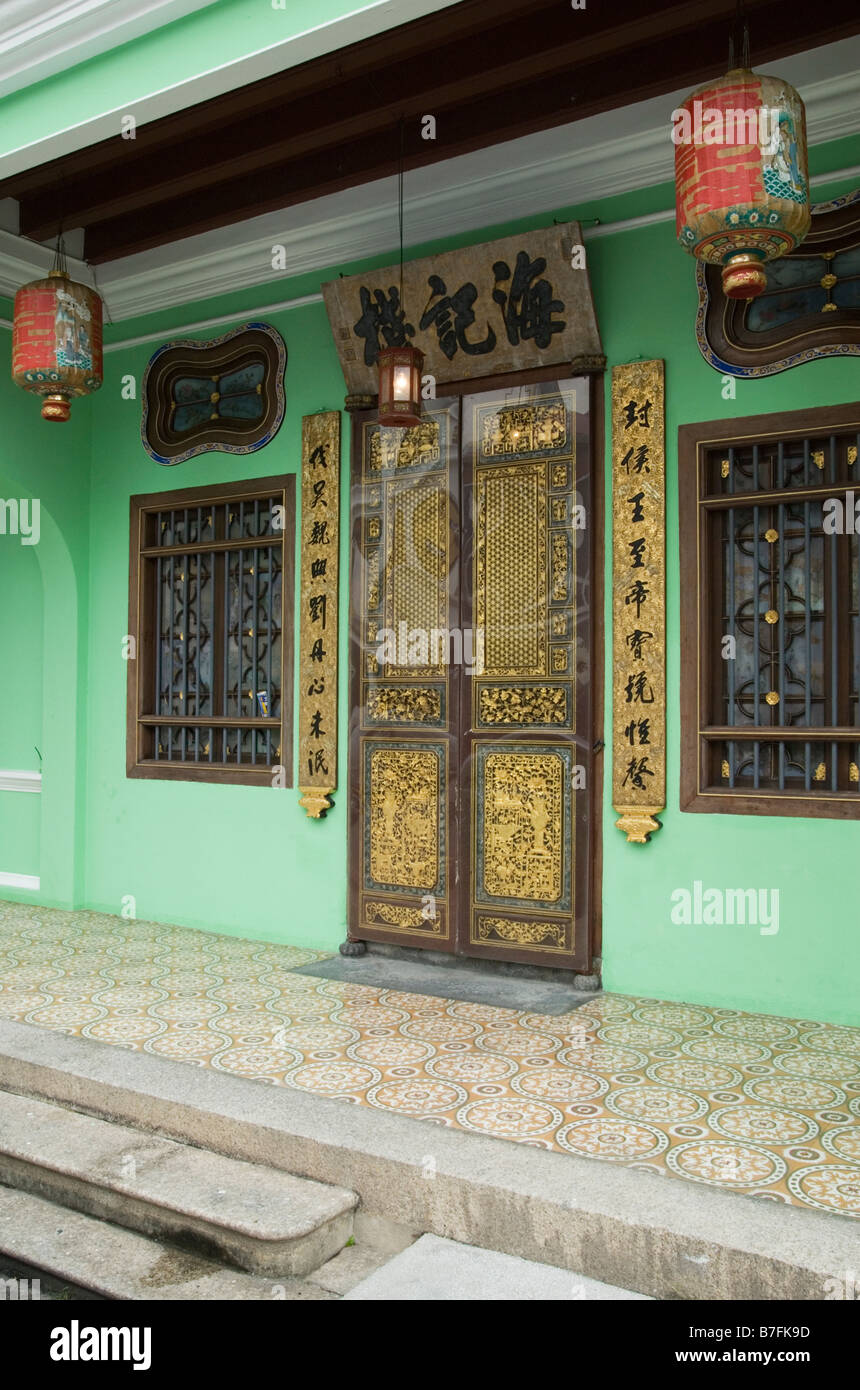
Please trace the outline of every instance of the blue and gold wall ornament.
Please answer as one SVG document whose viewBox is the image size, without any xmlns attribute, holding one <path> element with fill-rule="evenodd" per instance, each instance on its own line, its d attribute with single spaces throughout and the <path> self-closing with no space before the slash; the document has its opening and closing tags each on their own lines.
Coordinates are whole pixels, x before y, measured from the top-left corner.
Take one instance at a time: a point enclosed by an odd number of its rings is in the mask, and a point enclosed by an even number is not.
<svg viewBox="0 0 860 1390">
<path fill-rule="evenodd" d="M 142 385 L 143 410 L 141 432 L 143 447 L 156 463 L 167 466 L 179 464 L 202 452 L 249 453 L 268 445 L 282 424 L 285 408 L 284 378 L 287 353 L 283 339 L 273 327 L 260 322 L 249 322 L 217 338 L 205 342 L 192 339 L 175 340 L 162 345 L 148 362 Z"/>
</svg>

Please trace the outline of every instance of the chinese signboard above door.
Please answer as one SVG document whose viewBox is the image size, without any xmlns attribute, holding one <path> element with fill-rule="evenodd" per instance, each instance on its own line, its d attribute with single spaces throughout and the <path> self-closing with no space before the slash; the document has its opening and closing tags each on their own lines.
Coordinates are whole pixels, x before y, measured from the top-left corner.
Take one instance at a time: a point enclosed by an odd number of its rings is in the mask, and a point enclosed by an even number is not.
<svg viewBox="0 0 860 1390">
<path fill-rule="evenodd" d="M 665 451 L 664 362 L 657 360 L 614 366 L 612 370 L 613 613 L 613 804 L 620 815 L 616 824 L 632 843 L 645 843 L 661 823 L 654 818 L 665 806 L 666 766 L 665 582 Z"/>
<path fill-rule="evenodd" d="M 337 785 L 338 558 L 339 552 L 340 412 L 334 411 L 304 417 L 302 423 L 299 703 L 299 776 L 300 802 L 309 817 L 318 818 L 331 808 L 330 795 Z"/>
<path fill-rule="evenodd" d="M 405 263 L 401 295 L 399 266 L 371 271 L 323 284 L 324 298 L 349 392 L 355 395 L 376 395 L 378 384 L 378 356 L 381 348 L 413 345 L 425 353 L 424 371 L 440 384 L 563 364 L 571 371 L 602 370 L 605 364 L 596 319 L 579 223 L 572 222 Z"/>
</svg>

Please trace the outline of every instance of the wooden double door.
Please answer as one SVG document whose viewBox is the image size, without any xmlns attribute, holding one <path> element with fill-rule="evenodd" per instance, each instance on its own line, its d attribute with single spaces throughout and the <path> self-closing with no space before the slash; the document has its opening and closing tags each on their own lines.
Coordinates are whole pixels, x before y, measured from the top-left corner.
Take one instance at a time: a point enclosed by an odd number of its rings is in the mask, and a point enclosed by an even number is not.
<svg viewBox="0 0 860 1390">
<path fill-rule="evenodd" d="M 410 430 L 381 428 L 371 412 L 355 418 L 352 450 L 350 630 L 351 704 L 349 747 L 349 937 L 588 971 L 591 951 L 594 743 L 592 700 L 592 489 L 590 382 L 576 377 L 427 402 L 422 423 Z"/>
</svg>

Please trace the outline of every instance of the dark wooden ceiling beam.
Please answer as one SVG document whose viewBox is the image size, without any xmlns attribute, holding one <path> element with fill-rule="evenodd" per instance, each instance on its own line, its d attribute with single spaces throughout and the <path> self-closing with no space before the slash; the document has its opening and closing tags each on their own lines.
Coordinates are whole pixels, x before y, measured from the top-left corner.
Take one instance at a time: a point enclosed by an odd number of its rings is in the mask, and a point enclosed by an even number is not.
<svg viewBox="0 0 860 1390">
<path fill-rule="evenodd" d="M 331 73 L 311 63 L 246 89 L 244 112 L 236 107 L 237 92 L 140 128 L 137 141 L 117 143 L 118 137 L 0 184 L 0 195 L 22 199 L 22 232 L 39 240 L 54 235 L 61 215 L 66 226 L 81 226 L 204 186 L 212 177 L 227 178 L 245 168 L 262 170 L 287 158 L 346 141 L 374 126 L 381 129 L 395 123 L 405 104 L 431 111 L 502 88 L 510 89 L 533 76 L 555 72 L 657 37 L 698 29 L 702 18 L 731 12 L 735 0 L 664 0 L 664 8 L 642 13 L 639 0 L 617 0 L 610 15 L 600 10 L 572 12 L 564 0 L 551 0 L 524 6 L 524 0 L 506 0 L 506 7 L 480 19 L 480 29 L 463 42 L 464 15 L 447 43 L 436 43 L 428 61 L 410 25 L 345 51 L 351 58 Z M 369 43 L 396 42 L 398 48 L 389 54 L 384 77 L 364 62 L 354 76 L 348 73 Z M 446 13 L 453 15 L 472 6 L 458 6 Z M 320 122 L 317 102 L 325 108 Z"/>
<path fill-rule="evenodd" d="M 695 86 L 713 73 L 710 51 L 725 31 L 722 20 L 712 21 L 699 29 L 701 43 L 691 49 L 686 33 L 658 39 L 603 59 L 494 93 L 437 113 L 440 136 L 434 143 L 421 141 L 417 119 L 408 123 L 404 165 L 407 170 L 617 107 L 619 90 L 631 101 L 643 100 L 682 86 Z M 396 139 L 390 130 L 371 132 L 322 152 L 316 150 L 267 171 L 265 179 L 249 171 L 199 190 L 190 202 L 182 197 L 93 225 L 87 233 L 87 257 L 98 263 L 263 213 L 287 209 L 304 201 L 392 175 L 397 169 Z M 792 46 L 790 25 L 783 24 L 772 46 L 763 48 L 764 62 L 780 56 Z M 775 13 L 779 8 L 778 0 L 770 0 Z M 577 192 L 571 187 L 571 203 Z"/>
<path fill-rule="evenodd" d="M 406 169 L 411 169 L 699 83 L 723 70 L 735 0 L 656 0 L 644 10 L 640 0 L 615 0 L 575 12 L 565 0 L 467 0 L 455 6 L 138 128 L 137 141 L 108 140 L 0 183 L 0 194 L 21 200 L 22 232 L 42 241 L 54 236 L 61 213 L 66 227 L 86 227 L 85 256 L 100 263 L 390 175 L 398 168 L 399 117 L 405 117 Z M 806 7 L 785 7 L 781 0 L 746 0 L 756 66 L 860 30 L 856 0 L 829 0 L 827 11 L 812 16 Z M 437 140 L 421 141 L 418 118 L 427 113 L 437 117 Z"/>
<path fill-rule="evenodd" d="M 257 112 L 270 111 L 292 96 L 324 94 L 343 79 L 362 74 L 378 82 L 391 61 L 416 61 L 439 41 L 438 22 L 444 15 L 446 39 L 460 37 L 469 44 L 499 21 L 533 11 L 542 0 L 492 0 L 492 15 L 488 17 L 486 0 L 465 0 L 461 3 L 292 68 L 138 126 L 137 135 L 140 147 L 168 149 L 179 142 Z M 138 144 L 122 140 L 120 134 L 0 180 L 0 197 L 23 197 L 51 186 L 60 172 L 68 180 L 116 165 L 120 158 L 134 159 Z"/>
</svg>

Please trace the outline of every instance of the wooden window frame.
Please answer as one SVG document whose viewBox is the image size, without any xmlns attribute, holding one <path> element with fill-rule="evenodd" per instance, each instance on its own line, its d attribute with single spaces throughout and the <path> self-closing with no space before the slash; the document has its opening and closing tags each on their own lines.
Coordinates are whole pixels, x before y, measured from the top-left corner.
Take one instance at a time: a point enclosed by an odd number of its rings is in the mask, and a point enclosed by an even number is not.
<svg viewBox="0 0 860 1390">
<path fill-rule="evenodd" d="M 678 435 L 679 497 L 681 724 L 680 810 L 690 812 L 860 819 L 860 792 L 774 792 L 770 790 L 717 789 L 707 783 L 704 730 L 721 728 L 706 721 L 713 696 L 717 655 L 713 571 L 705 551 L 704 530 L 707 510 L 704 505 L 706 453 L 718 447 L 729 448 L 792 438 L 860 430 L 860 403 L 681 425 Z M 736 494 L 741 503 L 748 495 L 751 506 L 754 492 Z M 786 500 L 790 500 L 793 489 L 785 489 Z M 826 497 L 829 490 L 822 484 L 819 490 Z"/>
<path fill-rule="evenodd" d="M 296 485 L 293 473 L 215 485 L 134 495 L 130 500 L 129 635 L 135 639 L 136 659 L 129 659 L 127 685 L 127 777 L 271 787 L 273 765 L 170 761 L 142 757 L 141 730 L 159 720 L 144 706 L 155 703 L 146 697 L 154 682 L 156 640 L 152 594 L 144 591 L 145 558 L 144 528 L 147 517 L 155 512 L 280 496 L 286 522 L 282 533 L 281 612 L 281 715 L 277 724 L 257 717 L 248 719 L 220 716 L 164 717 L 160 723 L 225 727 L 231 726 L 268 728 L 279 737 L 280 756 L 277 765 L 284 769 L 285 785 L 293 786 L 294 637 Z M 228 547 L 218 540 L 188 545 L 187 552 L 209 551 L 221 555 Z M 251 539 L 245 549 L 254 549 Z"/>
</svg>

